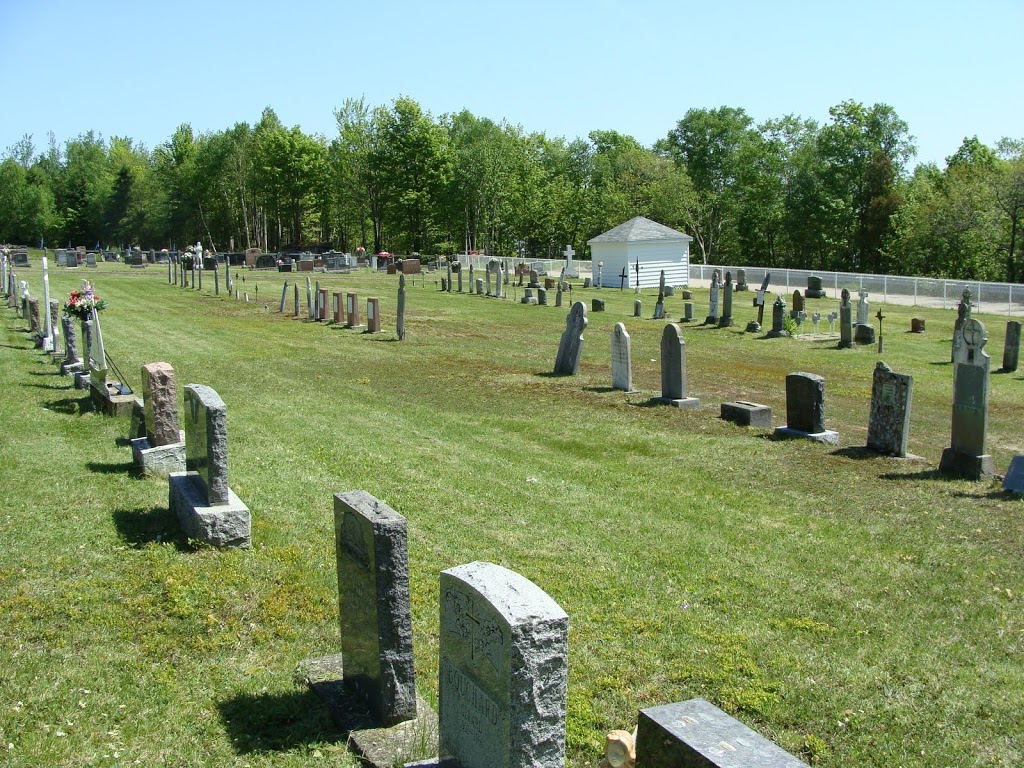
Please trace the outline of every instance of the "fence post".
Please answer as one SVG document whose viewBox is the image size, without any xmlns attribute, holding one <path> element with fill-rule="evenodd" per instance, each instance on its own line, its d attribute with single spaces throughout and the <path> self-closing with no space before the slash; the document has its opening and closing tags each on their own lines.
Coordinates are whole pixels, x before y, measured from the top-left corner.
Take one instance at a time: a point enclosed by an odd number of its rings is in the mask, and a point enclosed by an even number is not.
<svg viewBox="0 0 1024 768">
<path fill-rule="evenodd" d="M 834 272 L 834 288 L 835 298 L 839 298 L 838 279 L 838 272 Z"/>
<path fill-rule="evenodd" d="M 1012 314 L 1012 284 L 1008 284 L 1008 306 L 1007 313 L 1008 315 Z"/>
<path fill-rule="evenodd" d="M 788 267 L 785 271 L 786 275 L 786 295 L 789 295 L 790 292 L 789 289 L 790 284 L 789 279 L 789 271 Z"/>
<path fill-rule="evenodd" d="M 887 303 L 887 276 L 883 274 L 883 303 Z"/>
<path fill-rule="evenodd" d="M 917 304 L 917 278 L 914 278 L 914 305 L 916 308 Z"/>
<path fill-rule="evenodd" d="M 944 278 L 942 282 L 943 292 L 943 309 L 945 310 L 947 307 L 947 298 L 946 293 L 947 287 L 947 283 Z"/>
<path fill-rule="evenodd" d="M 981 297 L 981 288 L 982 284 L 979 280 L 978 285 L 978 297 L 977 308 L 980 312 L 982 308 L 981 306 L 982 304 Z"/>
</svg>

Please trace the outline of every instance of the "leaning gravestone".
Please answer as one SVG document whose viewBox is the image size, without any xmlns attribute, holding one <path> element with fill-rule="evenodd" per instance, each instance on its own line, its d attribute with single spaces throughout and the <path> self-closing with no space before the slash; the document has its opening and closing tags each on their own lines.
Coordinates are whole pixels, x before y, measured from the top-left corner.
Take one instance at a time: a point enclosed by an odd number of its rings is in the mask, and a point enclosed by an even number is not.
<svg viewBox="0 0 1024 768">
<path fill-rule="evenodd" d="M 172 472 L 181 472 L 186 469 L 185 446 L 179 427 L 175 374 L 171 365 L 164 362 L 145 364 L 141 368 L 145 430 L 144 436 L 130 438 L 134 463 L 144 476 L 167 476 Z"/>
<path fill-rule="evenodd" d="M 572 307 L 566 321 L 566 328 L 561 337 L 554 369 L 555 375 L 576 375 L 582 354 L 584 340 L 583 335 L 588 323 L 586 305 L 582 302 L 576 302 Z"/>
<path fill-rule="evenodd" d="M 668 323 L 664 328 L 661 341 L 661 379 L 662 393 L 660 398 L 652 398 L 652 402 L 670 405 L 683 409 L 691 409 L 699 407 L 699 399 L 687 396 L 686 359 L 685 346 L 680 327 L 674 323 Z"/>
<path fill-rule="evenodd" d="M 1010 321 L 1007 323 L 1002 364 L 1002 370 L 1005 372 L 1012 372 L 1017 370 L 1018 366 L 1021 332 L 1022 325 L 1020 321 Z"/>
<path fill-rule="evenodd" d="M 664 309 L 665 289 L 665 271 L 661 270 L 660 274 L 658 299 L 657 300 L 654 311 L 654 319 L 664 319 L 665 315 Z"/>
<path fill-rule="evenodd" d="M 896 373 L 883 362 L 879 360 L 874 369 L 867 442 L 867 448 L 882 454 L 899 457 L 906 457 L 909 433 L 913 388 L 913 376 Z"/>
<path fill-rule="evenodd" d="M 789 314 L 792 319 L 796 319 L 797 315 L 801 312 L 805 311 L 805 301 L 803 296 L 799 290 L 794 290 L 792 297 L 792 307 Z"/>
<path fill-rule="evenodd" d="M 777 428 L 774 434 L 780 438 L 801 438 L 832 445 L 838 444 L 839 437 L 838 433 L 825 428 L 824 378 L 818 375 L 802 372 L 796 372 L 786 375 L 786 388 L 787 425 Z"/>
<path fill-rule="evenodd" d="M 636 742 L 636 765 L 645 768 L 807 768 L 806 764 L 705 700 L 695 699 L 640 710 Z"/>
<path fill-rule="evenodd" d="M 984 325 L 974 318 L 967 318 L 959 331 L 958 359 L 954 366 L 953 384 L 954 390 L 950 447 L 943 450 L 940 462 L 940 471 L 974 480 L 981 480 L 994 475 L 993 457 L 986 453 L 987 415 L 990 383 L 989 379 L 990 357 L 982 350 L 988 339 Z"/>
<path fill-rule="evenodd" d="M 441 601 L 439 691 L 439 766 L 452 759 L 462 768 L 524 768 L 565 765 L 565 726 L 567 691 L 568 616 L 543 590 L 519 574 L 492 563 L 476 562 L 442 571 L 440 582 Z"/>
<path fill-rule="evenodd" d="M 169 509 L 177 515 L 187 537 L 217 546 L 249 547 L 251 543 L 251 512 L 228 487 L 227 419 L 225 403 L 213 389 L 205 385 L 188 384 L 185 392 L 186 471 L 169 473 Z"/>
<path fill-rule="evenodd" d="M 612 388 L 628 392 L 633 392 L 630 337 L 622 322 L 616 324 L 611 335 L 611 354 Z"/>
</svg>

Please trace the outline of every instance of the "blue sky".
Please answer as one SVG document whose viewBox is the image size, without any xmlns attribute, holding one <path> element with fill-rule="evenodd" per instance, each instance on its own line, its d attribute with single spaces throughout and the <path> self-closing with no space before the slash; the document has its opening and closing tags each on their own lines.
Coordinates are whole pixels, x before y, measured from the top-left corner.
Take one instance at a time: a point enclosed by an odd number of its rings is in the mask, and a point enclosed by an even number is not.
<svg viewBox="0 0 1024 768">
<path fill-rule="evenodd" d="M 916 162 L 942 162 L 969 135 L 991 145 L 1003 136 L 1024 138 L 1021 52 L 1024 12 L 1023 0 L 978 0 L 968 3 L 859 0 L 855 2 L 663 2 L 659 0 L 468 2 L 206 0 L 169 3 L 104 0 L 0 0 L 0 89 L 4 104 L 0 121 L 0 154 L 28 132 L 40 151 L 52 129 L 59 144 L 90 129 L 108 137 L 127 136 L 152 148 L 168 139 L 178 125 L 188 122 L 196 133 L 224 130 L 237 122 L 255 123 L 266 106 L 273 107 L 284 124 L 332 138 L 337 132 L 333 112 L 348 97 L 364 97 L 372 107 L 406 94 L 435 116 L 461 110 L 571 139 L 597 129 L 614 129 L 649 145 L 666 135 L 689 108 L 742 107 L 758 122 L 791 114 L 826 122 L 829 107 L 846 100 L 890 104 L 907 123 L 919 149 Z"/>
</svg>

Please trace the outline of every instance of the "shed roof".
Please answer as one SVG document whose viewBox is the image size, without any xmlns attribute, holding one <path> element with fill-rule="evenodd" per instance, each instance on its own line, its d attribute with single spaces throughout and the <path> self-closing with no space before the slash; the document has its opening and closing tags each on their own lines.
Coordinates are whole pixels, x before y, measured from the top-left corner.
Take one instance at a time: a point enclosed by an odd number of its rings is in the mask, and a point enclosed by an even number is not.
<svg viewBox="0 0 1024 768">
<path fill-rule="evenodd" d="M 599 243 L 649 241 L 691 241 L 692 237 L 642 216 L 638 216 L 589 240 L 588 244 Z"/>
</svg>

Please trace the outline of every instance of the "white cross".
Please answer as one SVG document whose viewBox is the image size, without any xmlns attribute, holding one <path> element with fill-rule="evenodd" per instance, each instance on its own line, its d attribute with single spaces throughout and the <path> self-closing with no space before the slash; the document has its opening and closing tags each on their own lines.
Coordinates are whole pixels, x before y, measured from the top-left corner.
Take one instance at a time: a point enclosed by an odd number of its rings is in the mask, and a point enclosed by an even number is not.
<svg viewBox="0 0 1024 768">
<path fill-rule="evenodd" d="M 565 250 L 562 255 L 566 257 L 567 261 L 571 261 L 575 253 L 571 245 L 567 245 Z"/>
</svg>

